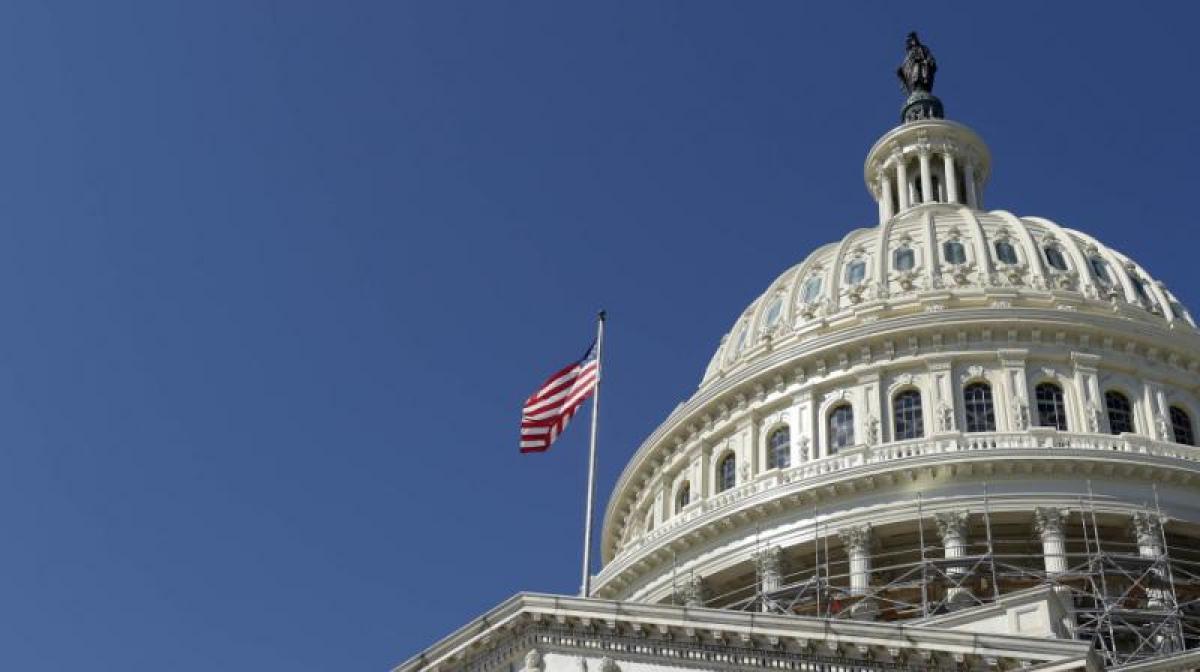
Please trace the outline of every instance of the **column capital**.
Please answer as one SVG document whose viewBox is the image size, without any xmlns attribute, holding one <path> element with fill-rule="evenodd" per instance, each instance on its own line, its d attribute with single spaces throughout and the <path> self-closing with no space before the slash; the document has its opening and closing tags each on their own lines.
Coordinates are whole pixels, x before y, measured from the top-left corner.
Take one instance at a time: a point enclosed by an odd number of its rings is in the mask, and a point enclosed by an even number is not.
<svg viewBox="0 0 1200 672">
<path fill-rule="evenodd" d="M 755 553 L 753 557 L 757 565 L 759 573 L 764 577 L 770 576 L 777 577 L 782 577 L 783 571 L 783 556 L 782 549 L 778 546 L 771 546 L 760 552 Z"/>
<path fill-rule="evenodd" d="M 694 574 L 692 574 L 682 580 L 675 590 L 676 602 L 689 607 L 703 607 L 707 596 L 707 587 L 703 578 Z"/>
<path fill-rule="evenodd" d="M 1065 508 L 1051 507 L 1038 507 L 1034 509 L 1034 520 L 1035 528 L 1040 536 L 1044 538 L 1050 535 L 1059 536 L 1064 534 L 1064 530 L 1063 526 L 1069 516 L 1069 510 Z"/>
<path fill-rule="evenodd" d="M 1161 526 L 1164 521 L 1156 515 L 1146 512 L 1133 512 L 1131 516 L 1131 530 L 1140 546 L 1152 546 L 1160 549 L 1162 545 L 1162 535 Z"/>
<path fill-rule="evenodd" d="M 867 552 L 872 539 L 872 531 L 871 526 L 868 522 L 867 524 L 846 527 L 841 529 L 837 533 L 848 552 L 855 554 L 862 554 Z"/>
<path fill-rule="evenodd" d="M 948 541 L 960 542 L 965 541 L 970 518 L 970 511 L 953 511 L 955 512 L 936 513 L 934 517 L 938 530 L 939 535 L 944 543 Z"/>
</svg>

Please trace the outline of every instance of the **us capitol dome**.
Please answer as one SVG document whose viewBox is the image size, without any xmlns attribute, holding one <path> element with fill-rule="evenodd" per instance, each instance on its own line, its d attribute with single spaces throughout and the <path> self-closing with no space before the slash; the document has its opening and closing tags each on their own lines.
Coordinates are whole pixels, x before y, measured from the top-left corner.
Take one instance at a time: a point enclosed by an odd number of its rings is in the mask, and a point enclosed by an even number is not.
<svg viewBox="0 0 1200 672">
<path fill-rule="evenodd" d="M 1200 335 L 1187 308 L 1139 263 L 1075 227 L 984 205 L 992 158 L 983 140 L 967 126 L 944 118 L 942 103 L 932 93 L 937 62 L 913 34 L 898 74 L 909 94 L 898 126 L 884 134 L 866 154 L 864 183 L 878 206 L 878 222 L 819 248 L 778 277 L 731 323 L 694 393 L 645 440 L 621 474 L 604 514 L 601 568 L 589 598 L 519 594 L 471 625 L 396 669 L 406 672 L 427 669 L 635 672 L 672 669 L 896 670 L 901 669 L 1200 670 L 1200 451 L 1195 446 L 1200 409 Z"/>
</svg>

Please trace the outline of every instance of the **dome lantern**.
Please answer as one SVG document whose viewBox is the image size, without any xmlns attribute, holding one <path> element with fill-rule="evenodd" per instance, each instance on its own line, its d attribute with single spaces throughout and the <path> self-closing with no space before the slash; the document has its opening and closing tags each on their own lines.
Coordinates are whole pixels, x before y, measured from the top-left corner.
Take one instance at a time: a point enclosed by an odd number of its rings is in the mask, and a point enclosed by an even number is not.
<svg viewBox="0 0 1200 672">
<path fill-rule="evenodd" d="M 932 92 L 937 65 L 929 47 L 921 43 L 914 32 L 907 37 L 906 57 L 896 72 L 908 96 L 901 113 L 902 124 L 885 134 L 869 152 L 865 167 L 865 182 L 878 206 L 880 224 L 885 223 L 894 216 L 911 208 L 932 203 L 961 204 L 977 210 L 983 207 L 982 191 L 990 170 L 990 154 L 984 141 L 968 127 L 945 119 L 943 104 Z"/>
</svg>

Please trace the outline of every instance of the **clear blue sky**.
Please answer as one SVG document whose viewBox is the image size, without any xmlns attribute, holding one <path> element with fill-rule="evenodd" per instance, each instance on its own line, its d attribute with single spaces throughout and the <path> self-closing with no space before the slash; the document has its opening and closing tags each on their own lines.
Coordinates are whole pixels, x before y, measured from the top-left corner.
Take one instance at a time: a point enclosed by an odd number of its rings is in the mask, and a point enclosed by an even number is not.
<svg viewBox="0 0 1200 672">
<path fill-rule="evenodd" d="M 866 149 L 895 122 L 902 99 L 894 74 L 907 30 L 918 29 L 940 61 L 937 90 L 952 117 L 978 129 L 995 153 L 987 204 L 1085 229 L 1144 263 L 1197 309 L 1197 265 L 1199 11 L 1196 4 L 945 3 L 475 2 L 37 2 L 13 0 L 0 7 L 0 654 L 6 670 L 386 670 L 518 590 L 577 591 L 586 433 L 583 420 L 547 455 L 517 455 L 518 405 L 545 375 L 583 350 L 598 306 L 612 315 L 600 471 L 600 504 L 639 441 L 694 388 L 719 339 L 747 302 L 808 251 L 875 217 L 860 174 Z"/>
</svg>

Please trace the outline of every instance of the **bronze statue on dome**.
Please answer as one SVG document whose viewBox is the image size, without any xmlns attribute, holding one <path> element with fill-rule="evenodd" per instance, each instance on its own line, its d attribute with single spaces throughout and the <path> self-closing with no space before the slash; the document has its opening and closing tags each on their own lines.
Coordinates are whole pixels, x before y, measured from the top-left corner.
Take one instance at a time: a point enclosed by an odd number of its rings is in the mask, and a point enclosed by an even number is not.
<svg viewBox="0 0 1200 672">
<path fill-rule="evenodd" d="M 909 32 L 906 41 L 906 56 L 896 72 L 907 94 L 911 94 L 917 91 L 932 92 L 937 68 L 936 61 L 930 49 L 920 42 L 916 32 Z"/>
</svg>

